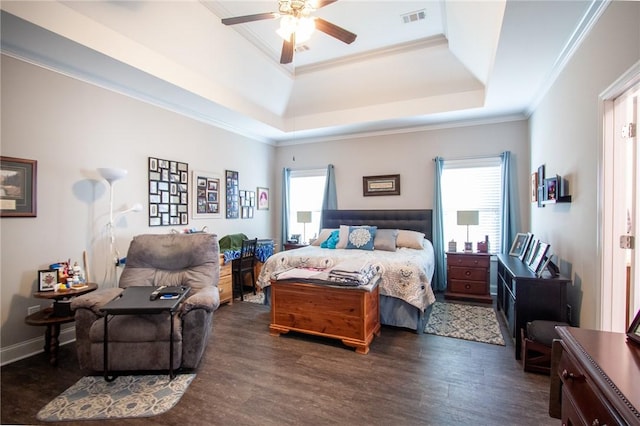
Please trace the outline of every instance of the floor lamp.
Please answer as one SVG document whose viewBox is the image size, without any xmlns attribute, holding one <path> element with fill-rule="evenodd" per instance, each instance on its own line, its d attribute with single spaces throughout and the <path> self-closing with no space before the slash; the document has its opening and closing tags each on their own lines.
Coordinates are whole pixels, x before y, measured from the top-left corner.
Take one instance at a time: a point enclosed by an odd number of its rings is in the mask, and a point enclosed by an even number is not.
<svg viewBox="0 0 640 426">
<path fill-rule="evenodd" d="M 306 243 L 306 223 L 311 223 L 312 219 L 312 212 L 310 211 L 298 211 L 297 214 L 297 222 L 303 224 L 303 243 Z"/>
<path fill-rule="evenodd" d="M 109 221 L 107 225 L 107 229 L 109 241 L 109 250 L 105 272 L 104 285 L 107 287 L 117 287 L 117 273 L 116 269 L 119 263 L 120 256 L 115 245 L 115 220 L 129 212 L 138 211 L 142 211 L 142 205 L 138 203 L 128 209 L 118 212 L 114 215 L 114 183 L 118 180 L 122 179 L 127 176 L 128 172 L 124 169 L 112 168 L 98 168 L 98 171 L 102 178 L 106 180 L 109 184 Z"/>
<path fill-rule="evenodd" d="M 479 212 L 475 210 L 471 211 L 465 210 L 467 211 L 457 211 L 457 225 L 466 225 L 467 229 L 467 236 L 464 251 L 467 252 L 473 252 L 473 244 L 469 240 L 469 225 L 479 225 Z"/>
</svg>

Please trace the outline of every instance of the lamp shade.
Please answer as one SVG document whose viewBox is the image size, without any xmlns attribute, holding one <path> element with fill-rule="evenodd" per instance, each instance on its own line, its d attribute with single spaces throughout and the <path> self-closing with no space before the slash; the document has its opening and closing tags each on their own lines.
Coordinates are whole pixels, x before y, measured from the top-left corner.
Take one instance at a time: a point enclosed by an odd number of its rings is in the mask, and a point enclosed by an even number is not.
<svg viewBox="0 0 640 426">
<path fill-rule="evenodd" d="M 128 171 L 124 169 L 114 168 L 99 168 L 97 169 L 101 176 L 111 184 L 115 181 L 124 178 L 128 173 Z"/>
<path fill-rule="evenodd" d="M 464 211 L 457 211 L 457 225 L 479 225 L 479 212 L 476 210 L 469 211 L 468 209 Z"/>
<path fill-rule="evenodd" d="M 300 223 L 311 223 L 312 221 L 312 212 L 310 211 L 298 211 L 297 214 L 297 222 Z"/>
</svg>

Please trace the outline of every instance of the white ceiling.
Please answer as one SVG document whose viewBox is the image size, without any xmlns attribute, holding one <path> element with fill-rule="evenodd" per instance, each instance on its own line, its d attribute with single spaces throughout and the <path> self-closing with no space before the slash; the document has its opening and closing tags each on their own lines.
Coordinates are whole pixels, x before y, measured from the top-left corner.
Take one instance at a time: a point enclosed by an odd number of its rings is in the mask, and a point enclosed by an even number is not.
<svg viewBox="0 0 640 426">
<path fill-rule="evenodd" d="M 594 1 L 456 1 L 409 1 L 341 0 L 317 11 L 313 14 L 359 35 L 355 42 L 348 45 L 317 31 L 289 65 L 279 64 L 282 41 L 276 33 L 279 21 L 267 20 L 229 26 L 221 25 L 220 18 L 277 11 L 277 0 L 207 0 L 149 1 L 70 1 L 22 2 L 2 1 L 2 48 L 3 52 L 268 143 L 284 144 L 382 132 L 405 131 L 433 126 L 526 117 L 607 3 Z M 404 24 L 401 15 L 424 10 L 427 19 Z"/>
</svg>

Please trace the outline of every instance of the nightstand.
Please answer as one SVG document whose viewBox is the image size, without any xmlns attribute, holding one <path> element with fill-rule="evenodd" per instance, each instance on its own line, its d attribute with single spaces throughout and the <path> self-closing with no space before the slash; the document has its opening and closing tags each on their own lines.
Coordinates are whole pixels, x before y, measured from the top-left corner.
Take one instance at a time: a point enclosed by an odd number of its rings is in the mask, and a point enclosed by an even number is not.
<svg viewBox="0 0 640 426">
<path fill-rule="evenodd" d="M 231 261 L 225 264 L 224 261 L 224 256 L 220 253 L 219 259 L 220 271 L 220 275 L 218 284 L 218 288 L 220 295 L 220 303 L 229 303 L 230 305 L 233 303 L 232 290 L 232 280 Z"/>
<path fill-rule="evenodd" d="M 445 294 L 445 299 L 456 299 L 472 301 L 483 303 L 492 303 L 492 299 L 490 293 L 490 254 L 484 253 L 447 252 L 447 288 Z"/>
</svg>

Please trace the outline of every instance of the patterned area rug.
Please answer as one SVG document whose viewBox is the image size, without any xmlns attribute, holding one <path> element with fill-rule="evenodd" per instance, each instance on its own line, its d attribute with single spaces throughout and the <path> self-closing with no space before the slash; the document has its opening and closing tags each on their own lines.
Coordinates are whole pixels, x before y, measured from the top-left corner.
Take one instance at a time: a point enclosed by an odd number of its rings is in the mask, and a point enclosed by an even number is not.
<svg viewBox="0 0 640 426">
<path fill-rule="evenodd" d="M 497 320 L 496 313 L 492 307 L 470 305 L 442 302 L 435 302 L 427 324 L 424 331 L 425 333 L 505 346 L 505 343 Z"/>
<path fill-rule="evenodd" d="M 121 376 L 116 378 L 113 382 L 106 382 L 102 376 L 85 376 L 41 409 L 37 415 L 38 420 L 45 421 L 91 420 L 142 417 L 149 417 L 164 413 L 173 407 L 180 399 L 194 378 L 195 374 L 176 375 L 171 382 L 168 375 Z"/>
<path fill-rule="evenodd" d="M 245 294 L 244 297 L 244 302 L 247 302 L 259 304 L 264 304 L 264 293 L 260 292 L 255 295 L 251 293 Z M 234 299 L 234 302 L 238 301 L 239 302 L 241 301 L 239 296 Z"/>
</svg>

